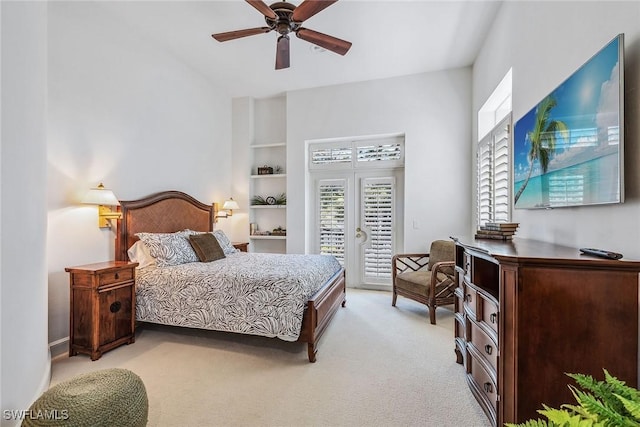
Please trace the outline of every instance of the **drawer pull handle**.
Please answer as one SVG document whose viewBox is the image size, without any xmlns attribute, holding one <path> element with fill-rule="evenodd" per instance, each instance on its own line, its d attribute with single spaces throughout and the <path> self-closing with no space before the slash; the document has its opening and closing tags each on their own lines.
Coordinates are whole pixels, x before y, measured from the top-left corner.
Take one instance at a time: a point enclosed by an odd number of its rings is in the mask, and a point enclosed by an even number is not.
<svg viewBox="0 0 640 427">
<path fill-rule="evenodd" d="M 492 353 L 493 347 L 491 345 L 487 344 L 486 346 L 485 344 L 485 352 L 489 355 L 493 354 Z"/>
<path fill-rule="evenodd" d="M 493 387 L 492 383 L 488 382 L 485 382 L 483 388 L 484 386 L 484 391 L 487 393 L 492 393 L 493 389 Z"/>
<path fill-rule="evenodd" d="M 495 324 L 497 319 L 497 313 L 493 313 L 490 315 L 490 319 L 491 323 Z"/>
<path fill-rule="evenodd" d="M 117 273 L 116 272 L 114 276 L 117 281 L 119 278 L 119 274 Z"/>
<path fill-rule="evenodd" d="M 110 309 L 111 313 L 116 313 L 120 310 L 122 305 L 120 301 L 116 301 L 110 305 Z"/>
</svg>

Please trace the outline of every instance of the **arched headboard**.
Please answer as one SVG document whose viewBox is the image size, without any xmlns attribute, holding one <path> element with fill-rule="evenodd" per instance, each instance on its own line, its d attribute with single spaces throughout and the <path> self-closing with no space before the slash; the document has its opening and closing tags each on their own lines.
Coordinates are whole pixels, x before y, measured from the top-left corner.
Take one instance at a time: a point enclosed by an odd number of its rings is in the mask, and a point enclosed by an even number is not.
<svg viewBox="0 0 640 427">
<path fill-rule="evenodd" d="M 120 201 L 120 209 L 123 217 L 117 221 L 117 229 L 115 251 L 115 260 L 128 261 L 127 251 L 138 239 L 135 234 L 141 232 L 168 233 L 188 229 L 199 231 L 212 231 L 215 217 L 215 208 L 213 204 L 205 204 L 185 193 L 178 191 L 167 191 L 154 194 L 138 200 Z"/>
</svg>

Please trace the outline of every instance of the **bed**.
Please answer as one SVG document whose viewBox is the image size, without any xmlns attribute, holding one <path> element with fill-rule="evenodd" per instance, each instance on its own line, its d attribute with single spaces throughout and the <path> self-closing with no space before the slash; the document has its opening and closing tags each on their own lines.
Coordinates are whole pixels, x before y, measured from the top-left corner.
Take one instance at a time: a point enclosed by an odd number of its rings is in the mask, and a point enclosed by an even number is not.
<svg viewBox="0 0 640 427">
<path fill-rule="evenodd" d="M 240 253 L 228 253 L 223 259 L 208 263 L 195 262 L 161 267 L 151 266 L 138 270 L 136 278 L 136 321 L 265 336 L 306 343 L 309 362 L 316 362 L 318 341 L 339 307 L 346 304 L 345 271 L 334 258 L 323 255 Z M 204 204 L 187 194 L 177 191 L 164 191 L 138 200 L 121 201 L 122 218 L 118 220 L 115 250 L 115 260 L 129 260 L 128 250 L 146 233 L 198 233 L 213 232 L 215 214 L 213 205 Z M 267 318 L 259 316 L 260 312 L 268 313 Z M 278 302 L 269 306 L 270 299 Z"/>
</svg>

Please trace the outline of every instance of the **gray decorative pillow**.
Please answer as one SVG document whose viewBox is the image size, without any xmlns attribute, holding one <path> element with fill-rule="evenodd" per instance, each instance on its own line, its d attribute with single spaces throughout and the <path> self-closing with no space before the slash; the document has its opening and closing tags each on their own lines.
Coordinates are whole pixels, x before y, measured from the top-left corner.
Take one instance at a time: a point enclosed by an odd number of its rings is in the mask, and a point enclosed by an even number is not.
<svg viewBox="0 0 640 427">
<path fill-rule="evenodd" d="M 145 243 L 152 257 L 154 257 L 158 266 L 170 266 L 193 262 L 197 262 L 198 258 L 188 240 L 188 236 L 193 232 L 183 231 L 173 233 L 136 233 L 136 236 Z"/>
<path fill-rule="evenodd" d="M 240 251 L 235 248 L 228 238 L 222 230 L 216 230 L 212 233 L 216 238 L 225 255 L 229 255 L 235 253 Z"/>
<path fill-rule="evenodd" d="M 226 257 L 218 241 L 214 235 L 210 233 L 204 233 L 202 234 L 195 234 L 188 237 L 190 243 L 201 262 L 212 262 Z"/>
</svg>

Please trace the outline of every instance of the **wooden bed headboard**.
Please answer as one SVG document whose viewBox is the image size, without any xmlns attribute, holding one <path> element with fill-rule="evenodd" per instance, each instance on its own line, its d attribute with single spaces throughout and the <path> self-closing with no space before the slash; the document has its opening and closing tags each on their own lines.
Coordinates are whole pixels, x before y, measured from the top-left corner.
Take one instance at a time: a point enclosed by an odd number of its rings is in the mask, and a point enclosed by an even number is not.
<svg viewBox="0 0 640 427">
<path fill-rule="evenodd" d="M 139 239 L 134 234 L 141 232 L 168 233 L 188 229 L 199 231 L 213 231 L 213 225 L 215 217 L 215 206 L 200 202 L 188 194 L 178 191 L 166 191 L 154 194 L 138 200 L 120 201 L 120 209 L 123 217 L 117 221 L 117 229 L 115 251 L 115 259 L 122 261 L 128 260 L 127 250 Z"/>
</svg>

